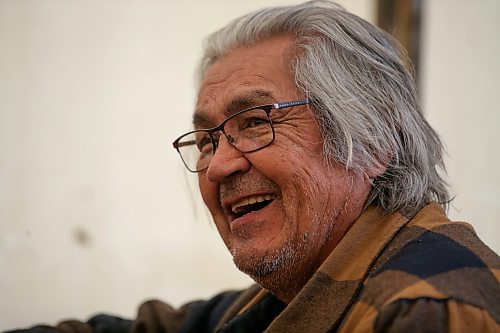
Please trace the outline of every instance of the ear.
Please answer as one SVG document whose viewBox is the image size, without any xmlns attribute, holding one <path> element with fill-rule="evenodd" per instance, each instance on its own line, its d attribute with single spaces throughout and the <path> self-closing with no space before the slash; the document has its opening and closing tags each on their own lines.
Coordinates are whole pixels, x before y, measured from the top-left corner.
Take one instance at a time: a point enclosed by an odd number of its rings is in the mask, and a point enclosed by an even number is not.
<svg viewBox="0 0 500 333">
<path fill-rule="evenodd" d="M 368 178 L 373 179 L 383 174 L 387 169 L 388 163 L 386 164 L 378 163 L 366 171 L 366 176 L 367 174 Z"/>
<path fill-rule="evenodd" d="M 373 179 L 385 173 L 392 159 L 392 154 L 388 154 L 390 155 L 387 155 L 382 158 L 377 158 L 377 162 L 373 165 L 365 172 L 368 177 L 368 178 Z"/>
</svg>

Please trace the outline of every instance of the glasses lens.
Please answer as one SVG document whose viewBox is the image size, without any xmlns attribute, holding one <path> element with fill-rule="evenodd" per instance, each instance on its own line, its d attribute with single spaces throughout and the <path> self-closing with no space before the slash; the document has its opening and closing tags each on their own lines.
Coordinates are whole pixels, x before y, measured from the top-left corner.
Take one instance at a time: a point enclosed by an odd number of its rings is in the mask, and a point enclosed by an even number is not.
<svg viewBox="0 0 500 333">
<path fill-rule="evenodd" d="M 197 132 L 188 133 L 179 140 L 178 145 L 178 150 L 184 163 L 189 170 L 193 172 L 200 171 L 207 168 L 213 154 L 213 147 L 211 139 L 207 132 L 201 131 L 195 131 Z"/>
<path fill-rule="evenodd" d="M 228 118 L 224 124 L 224 132 L 230 144 L 242 152 L 251 152 L 267 146 L 274 140 L 274 131 L 267 113 L 262 109 L 251 109 L 244 112 L 237 114 L 232 117 Z M 176 146 L 186 167 L 193 172 L 201 171 L 209 167 L 214 151 L 214 144 L 209 134 L 203 130 L 199 130 L 187 134 L 181 137 Z M 218 131 L 211 134 L 217 136 L 214 138 L 217 142 L 220 134 Z"/>
<path fill-rule="evenodd" d="M 263 109 L 252 109 L 237 115 L 229 119 L 225 125 L 224 128 L 225 133 L 232 145 L 242 152 L 251 152 L 266 146 L 272 142 L 274 138 L 274 133 L 268 114 Z"/>
</svg>

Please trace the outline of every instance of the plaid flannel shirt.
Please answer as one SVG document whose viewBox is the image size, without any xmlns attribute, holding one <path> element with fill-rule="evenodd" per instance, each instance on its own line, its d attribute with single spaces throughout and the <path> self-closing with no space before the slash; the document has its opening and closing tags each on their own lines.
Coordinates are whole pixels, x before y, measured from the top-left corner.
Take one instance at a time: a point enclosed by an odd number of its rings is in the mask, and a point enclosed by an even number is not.
<svg viewBox="0 0 500 333">
<path fill-rule="evenodd" d="M 284 332 L 341 332 L 435 332 L 500 332 L 500 289 L 499 285 L 500 261 L 497 255 L 481 242 L 470 225 L 450 221 L 439 205 L 434 203 L 427 206 L 409 221 L 400 214 L 387 214 L 375 207 L 369 208 L 355 223 L 315 274 L 288 306 L 273 320 L 265 331 L 269 333 Z M 224 323 L 244 315 L 245 311 L 265 299 L 267 292 L 260 290 L 247 302 L 248 295 L 242 295 L 218 326 L 224 331 Z"/>
</svg>

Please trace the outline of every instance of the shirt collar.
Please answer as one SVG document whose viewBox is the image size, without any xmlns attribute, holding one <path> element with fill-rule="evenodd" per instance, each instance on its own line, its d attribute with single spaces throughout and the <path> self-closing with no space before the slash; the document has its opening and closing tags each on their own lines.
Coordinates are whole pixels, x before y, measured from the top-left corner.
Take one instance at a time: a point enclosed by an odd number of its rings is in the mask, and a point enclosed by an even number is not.
<svg viewBox="0 0 500 333">
<path fill-rule="evenodd" d="M 396 234 L 409 220 L 399 213 L 388 213 L 377 207 L 371 206 L 359 217 L 336 247 L 304 287 L 276 319 L 271 324 L 265 332 L 289 332 L 292 327 L 294 332 L 325 332 L 339 324 L 344 315 L 354 301 L 365 279 L 373 264 L 383 249 L 393 238 Z"/>
</svg>

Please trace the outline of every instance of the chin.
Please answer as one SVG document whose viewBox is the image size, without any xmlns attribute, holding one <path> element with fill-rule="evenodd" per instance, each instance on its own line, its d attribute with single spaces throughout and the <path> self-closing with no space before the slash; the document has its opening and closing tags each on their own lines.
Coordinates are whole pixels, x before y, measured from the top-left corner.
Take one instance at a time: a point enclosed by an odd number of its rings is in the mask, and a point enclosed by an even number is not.
<svg viewBox="0 0 500 333">
<path fill-rule="evenodd" d="M 297 256 L 297 249 L 290 246 L 287 246 L 271 251 L 265 254 L 258 253 L 258 251 L 244 251 L 244 252 L 236 250 L 233 256 L 233 260 L 238 269 L 254 278 L 267 276 L 281 270 L 295 260 L 294 258 Z"/>
<path fill-rule="evenodd" d="M 311 260 L 306 255 L 307 251 L 305 242 L 292 242 L 288 241 L 279 248 L 265 250 L 265 252 L 254 248 L 241 245 L 240 249 L 236 246 L 232 252 L 234 263 L 238 269 L 248 275 L 264 288 L 271 290 L 276 289 L 277 285 L 294 283 L 292 281 L 296 280 L 298 275 L 303 275 L 305 271 L 309 271 L 308 266 Z"/>
</svg>

